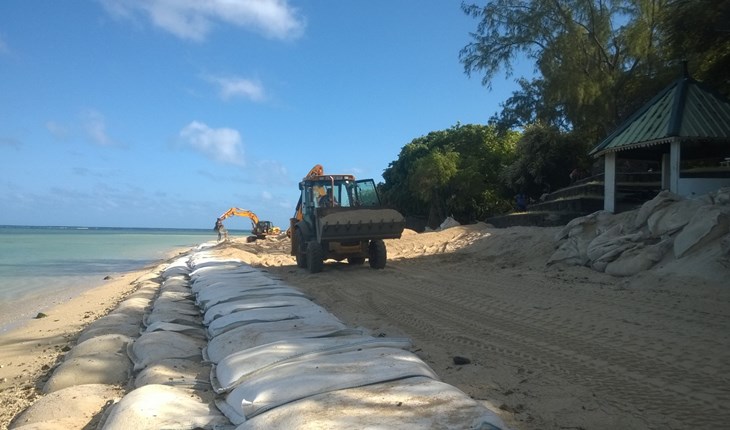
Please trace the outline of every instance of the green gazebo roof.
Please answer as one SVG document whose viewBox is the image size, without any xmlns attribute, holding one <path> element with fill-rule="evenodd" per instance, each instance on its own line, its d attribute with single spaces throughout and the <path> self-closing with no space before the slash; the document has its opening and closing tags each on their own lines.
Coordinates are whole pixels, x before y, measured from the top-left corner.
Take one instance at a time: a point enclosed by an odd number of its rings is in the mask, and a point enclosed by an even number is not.
<svg viewBox="0 0 730 430">
<path fill-rule="evenodd" d="M 669 85 L 622 124 L 610 135 L 590 151 L 590 155 L 597 157 L 606 153 L 662 144 L 678 138 L 684 140 L 725 140 L 730 146 L 730 100 L 689 77 L 682 77 Z"/>
</svg>

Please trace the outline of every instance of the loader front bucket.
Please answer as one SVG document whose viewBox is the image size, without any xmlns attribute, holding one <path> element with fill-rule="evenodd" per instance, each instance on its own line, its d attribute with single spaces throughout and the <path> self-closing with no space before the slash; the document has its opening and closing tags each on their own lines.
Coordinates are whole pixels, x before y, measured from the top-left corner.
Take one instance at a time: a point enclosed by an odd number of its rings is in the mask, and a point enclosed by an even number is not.
<svg viewBox="0 0 730 430">
<path fill-rule="evenodd" d="M 334 208 L 323 212 L 320 219 L 318 235 L 320 241 L 346 241 L 400 238 L 405 226 L 405 217 L 394 209 L 364 209 Z"/>
</svg>

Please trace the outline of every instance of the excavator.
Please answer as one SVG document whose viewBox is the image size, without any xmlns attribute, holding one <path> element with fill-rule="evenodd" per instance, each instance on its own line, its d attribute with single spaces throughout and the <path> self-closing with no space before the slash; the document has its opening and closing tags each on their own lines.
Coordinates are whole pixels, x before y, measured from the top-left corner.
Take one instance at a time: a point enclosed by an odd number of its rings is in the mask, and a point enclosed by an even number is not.
<svg viewBox="0 0 730 430">
<path fill-rule="evenodd" d="M 247 242 L 253 242 L 258 239 L 264 239 L 268 236 L 281 234 L 281 228 L 273 226 L 272 221 L 261 221 L 257 215 L 250 211 L 235 207 L 231 208 L 221 215 L 218 219 L 222 221 L 232 216 L 248 217 L 252 222 L 253 226 L 252 231 L 252 235 L 247 238 Z"/>
</svg>

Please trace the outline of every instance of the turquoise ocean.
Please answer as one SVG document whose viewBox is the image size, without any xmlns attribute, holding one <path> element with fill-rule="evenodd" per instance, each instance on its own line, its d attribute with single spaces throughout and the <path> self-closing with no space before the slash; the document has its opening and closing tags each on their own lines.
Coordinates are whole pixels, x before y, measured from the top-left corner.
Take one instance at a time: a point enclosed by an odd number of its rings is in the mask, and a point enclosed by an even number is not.
<svg viewBox="0 0 730 430">
<path fill-rule="evenodd" d="M 103 285 L 105 277 L 138 270 L 162 261 L 178 251 L 185 251 L 204 243 L 217 240 L 217 235 L 213 230 L 114 228 L 0 226 L 0 332 L 5 331 L 18 323 L 33 317 L 51 305 L 65 301 L 90 288 Z"/>
</svg>

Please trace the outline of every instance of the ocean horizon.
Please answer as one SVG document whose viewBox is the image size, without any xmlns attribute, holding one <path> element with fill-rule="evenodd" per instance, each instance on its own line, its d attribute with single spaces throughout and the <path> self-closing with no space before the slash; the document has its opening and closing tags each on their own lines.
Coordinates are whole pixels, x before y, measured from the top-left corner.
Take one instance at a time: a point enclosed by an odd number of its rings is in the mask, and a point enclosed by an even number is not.
<svg viewBox="0 0 730 430">
<path fill-rule="evenodd" d="M 217 233 L 210 229 L 98 227 L 72 226 L 34 226 L 0 225 L 0 333 L 20 322 L 34 317 L 45 308 L 72 298 L 84 291 L 101 285 L 105 282 L 104 278 L 139 270 L 163 261 L 177 250 L 185 251 L 207 242 L 217 241 Z M 247 235 L 246 230 L 229 230 L 229 236 Z"/>
</svg>

